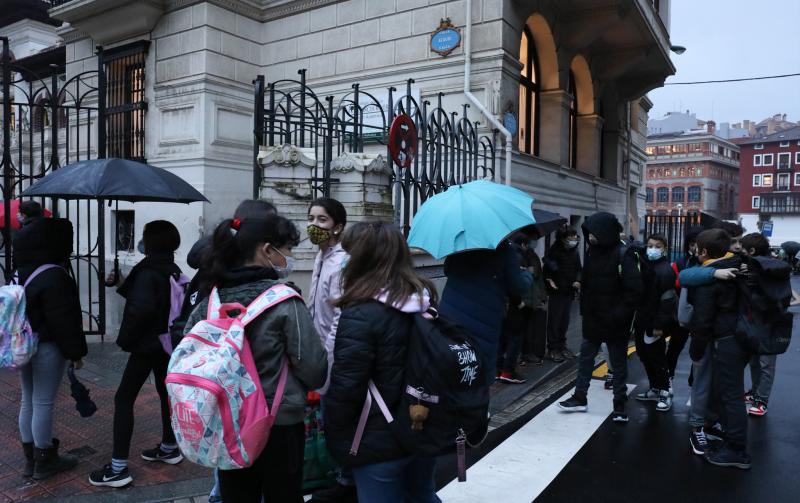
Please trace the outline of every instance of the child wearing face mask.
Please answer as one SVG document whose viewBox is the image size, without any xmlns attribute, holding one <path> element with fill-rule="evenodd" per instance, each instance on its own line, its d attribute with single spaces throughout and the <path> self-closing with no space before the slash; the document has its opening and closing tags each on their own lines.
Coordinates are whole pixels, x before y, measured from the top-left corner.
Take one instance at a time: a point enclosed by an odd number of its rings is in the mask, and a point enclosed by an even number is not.
<svg viewBox="0 0 800 503">
<path fill-rule="evenodd" d="M 328 377 L 324 385 L 318 390 L 322 397 L 323 416 L 326 400 L 324 396 L 328 390 L 333 359 L 335 339 L 341 313 L 341 309 L 333 303 L 342 296 L 341 274 L 350 256 L 341 246 L 341 237 L 347 222 L 347 214 L 343 205 L 337 200 L 325 196 L 312 201 L 309 207 L 307 233 L 311 242 L 320 248 L 315 261 L 310 288 L 308 305 L 315 327 L 328 358 Z M 314 503 L 337 502 L 348 503 L 358 501 L 351 469 L 341 467 L 337 472 L 337 485 L 314 492 L 312 499 Z"/>
<path fill-rule="evenodd" d="M 666 352 L 666 339 L 671 333 L 676 324 L 677 308 L 677 295 L 675 289 L 676 274 L 669 261 L 667 240 L 664 236 L 656 234 L 648 237 L 646 254 L 647 259 L 642 270 L 643 290 L 642 301 L 636 321 L 635 341 L 638 355 L 646 371 L 649 382 L 649 390 L 636 395 L 637 400 L 647 402 L 655 402 L 657 412 L 668 412 L 672 406 L 672 398 L 669 392 L 669 373 Z"/>
<path fill-rule="evenodd" d="M 315 329 L 308 309 L 302 301 L 296 298 L 282 302 L 262 314 L 245 328 L 267 403 L 272 405 L 284 359 L 288 360 L 288 377 L 275 424 L 271 429 L 269 442 L 251 467 L 237 470 L 219 470 L 219 477 L 222 500 L 226 502 L 256 502 L 262 498 L 267 502 L 302 501 L 303 465 L 305 436 L 304 419 L 307 391 L 323 386 L 327 371 L 326 355 Z M 299 233 L 292 222 L 281 216 L 271 215 L 264 218 L 223 221 L 214 232 L 213 249 L 209 258 L 211 280 L 217 288 L 222 303 L 238 303 L 245 306 L 290 273 L 293 266 L 292 248 L 299 242 Z M 207 316 L 208 299 L 200 303 L 189 318 L 186 326 L 190 328 Z"/>
<path fill-rule="evenodd" d="M 580 293 L 581 285 L 582 266 L 578 248 L 580 241 L 578 231 L 565 225 L 557 232 L 555 241 L 548 251 L 544 261 L 544 271 L 549 297 L 548 305 L 547 350 L 546 359 L 559 363 L 576 357 L 566 346 L 566 334 L 569 329 L 571 309 L 576 293 Z"/>
</svg>

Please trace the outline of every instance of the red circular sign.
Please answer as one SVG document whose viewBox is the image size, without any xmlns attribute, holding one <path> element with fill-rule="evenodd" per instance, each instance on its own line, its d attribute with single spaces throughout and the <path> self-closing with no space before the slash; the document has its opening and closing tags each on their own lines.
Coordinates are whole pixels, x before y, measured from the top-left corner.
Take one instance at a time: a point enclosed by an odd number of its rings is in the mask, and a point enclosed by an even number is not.
<svg viewBox="0 0 800 503">
<path fill-rule="evenodd" d="M 402 168 L 408 168 L 413 164 L 416 154 L 418 137 L 416 127 L 412 119 L 407 114 L 400 114 L 393 120 L 389 130 L 389 151 L 394 162 Z"/>
</svg>

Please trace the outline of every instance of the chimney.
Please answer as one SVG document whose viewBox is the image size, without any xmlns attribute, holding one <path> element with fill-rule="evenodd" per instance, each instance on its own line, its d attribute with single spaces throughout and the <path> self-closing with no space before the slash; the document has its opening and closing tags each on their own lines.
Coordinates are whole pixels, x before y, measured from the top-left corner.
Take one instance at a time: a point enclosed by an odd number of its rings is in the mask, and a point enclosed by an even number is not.
<svg viewBox="0 0 800 503">
<path fill-rule="evenodd" d="M 716 132 L 716 125 L 715 121 L 711 120 L 709 120 L 706 125 L 708 134 L 714 135 Z"/>
<path fill-rule="evenodd" d="M 785 121 L 786 121 L 787 116 L 788 115 L 784 113 L 782 116 L 782 120 Z"/>
</svg>

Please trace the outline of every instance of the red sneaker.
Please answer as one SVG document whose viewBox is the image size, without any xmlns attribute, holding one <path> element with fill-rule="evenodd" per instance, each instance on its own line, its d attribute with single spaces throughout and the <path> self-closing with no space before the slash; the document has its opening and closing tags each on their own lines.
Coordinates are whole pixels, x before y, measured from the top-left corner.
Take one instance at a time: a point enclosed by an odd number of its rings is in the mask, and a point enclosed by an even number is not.
<svg viewBox="0 0 800 503">
<path fill-rule="evenodd" d="M 754 416 L 764 416 L 767 412 L 767 405 L 763 402 L 759 401 L 755 401 L 747 410 L 748 414 Z"/>
</svg>

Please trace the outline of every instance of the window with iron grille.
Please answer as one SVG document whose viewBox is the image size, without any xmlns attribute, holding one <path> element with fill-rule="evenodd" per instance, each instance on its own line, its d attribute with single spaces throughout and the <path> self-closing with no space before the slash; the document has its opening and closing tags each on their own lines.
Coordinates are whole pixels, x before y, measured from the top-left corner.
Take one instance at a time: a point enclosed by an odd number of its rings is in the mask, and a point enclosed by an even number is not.
<svg viewBox="0 0 800 503">
<path fill-rule="evenodd" d="M 684 197 L 685 191 L 683 187 L 674 187 L 672 190 L 672 202 L 682 202 L 684 201 Z"/>
<path fill-rule="evenodd" d="M 667 188 L 658 188 L 657 191 L 657 202 L 661 203 L 668 202 L 669 202 L 669 189 Z"/>
<path fill-rule="evenodd" d="M 147 107 L 145 96 L 145 86 L 146 58 L 149 41 L 140 41 L 107 51 L 102 52 L 103 65 L 106 76 L 106 104 L 107 156 L 130 159 L 145 162 L 145 118 Z"/>
</svg>

